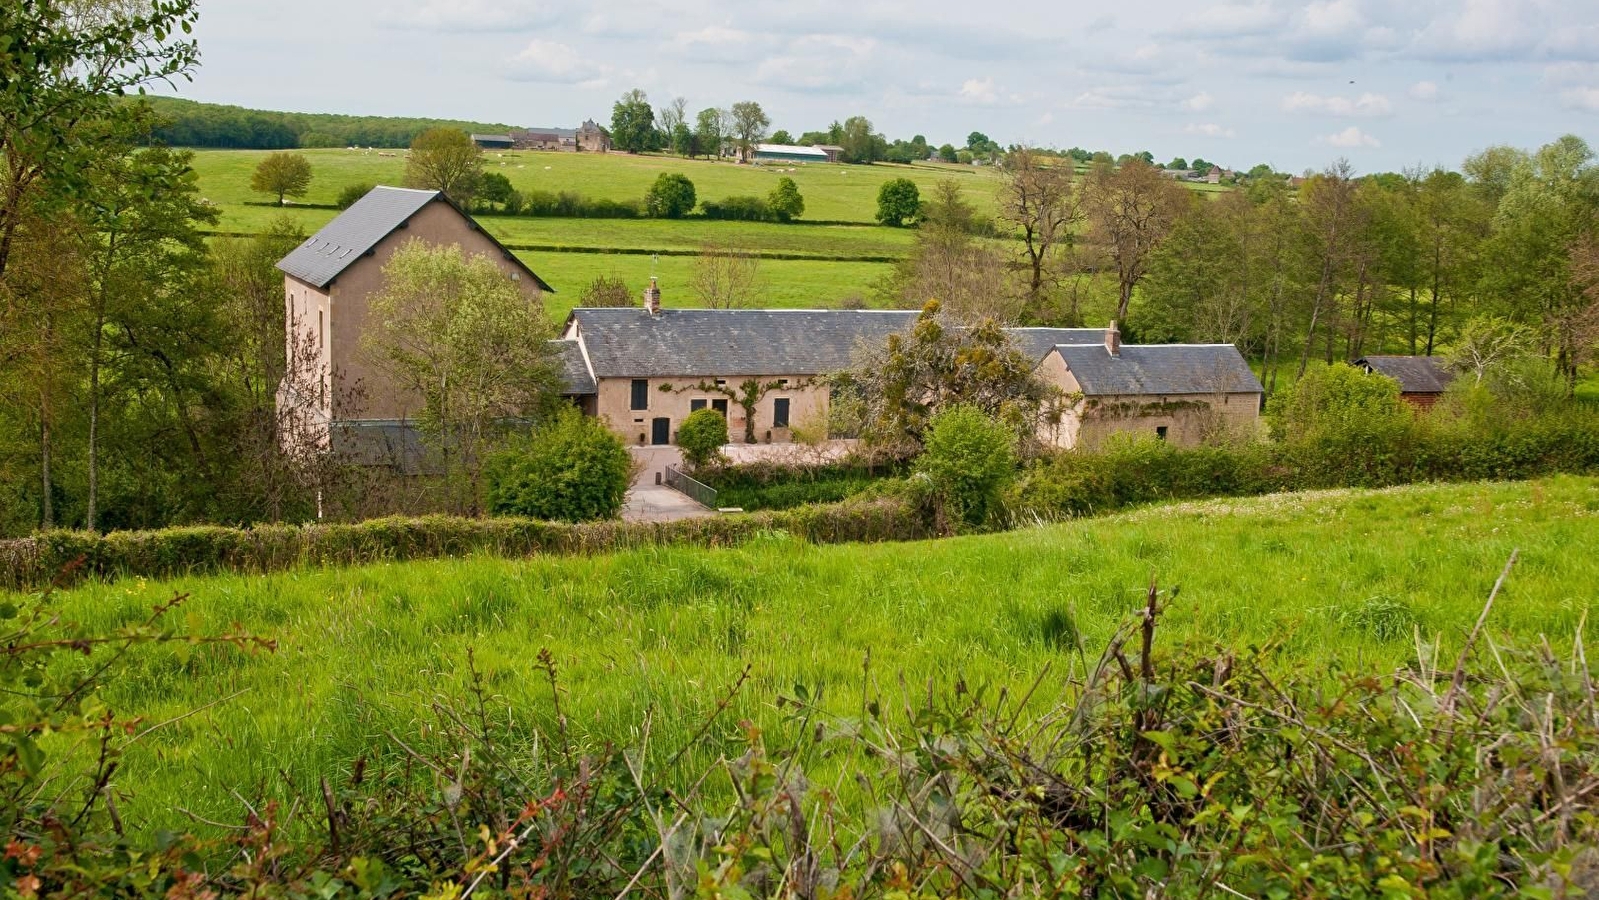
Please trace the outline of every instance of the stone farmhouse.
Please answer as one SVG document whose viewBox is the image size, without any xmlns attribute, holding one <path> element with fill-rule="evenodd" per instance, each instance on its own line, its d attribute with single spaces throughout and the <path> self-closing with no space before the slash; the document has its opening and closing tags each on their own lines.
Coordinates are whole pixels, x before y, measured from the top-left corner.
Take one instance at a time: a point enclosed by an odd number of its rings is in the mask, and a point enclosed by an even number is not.
<svg viewBox="0 0 1599 900">
<path fill-rule="evenodd" d="M 565 396 L 587 414 L 600 417 L 631 446 L 675 445 L 679 427 L 691 412 L 707 406 L 723 412 L 735 443 L 781 444 L 793 441 L 796 426 L 825 423 L 831 397 L 826 377 L 849 368 L 862 345 L 880 345 L 891 333 L 909 331 L 919 314 L 914 310 L 666 309 L 653 278 L 642 307 L 575 309 L 551 344 L 562 366 Z M 412 421 L 422 406 L 363 362 L 359 349 L 369 298 L 381 288 L 383 266 L 401 244 L 414 238 L 488 255 L 528 293 L 553 290 L 439 192 L 379 187 L 343 213 L 277 264 L 284 273 L 290 359 L 296 361 L 279 392 L 279 405 L 304 412 L 287 417 L 304 424 L 286 438 L 303 448 L 410 453 L 416 448 Z M 1067 401 L 1059 422 L 1039 434 L 1047 443 L 1063 448 L 1095 446 L 1113 434 L 1141 434 L 1183 444 L 1197 443 L 1223 427 L 1248 432 L 1257 427 L 1262 387 L 1233 345 L 1122 345 L 1114 323 L 1108 328 L 1007 328 L 1014 346 L 1036 364 L 1038 375 L 1059 387 Z"/>
</svg>

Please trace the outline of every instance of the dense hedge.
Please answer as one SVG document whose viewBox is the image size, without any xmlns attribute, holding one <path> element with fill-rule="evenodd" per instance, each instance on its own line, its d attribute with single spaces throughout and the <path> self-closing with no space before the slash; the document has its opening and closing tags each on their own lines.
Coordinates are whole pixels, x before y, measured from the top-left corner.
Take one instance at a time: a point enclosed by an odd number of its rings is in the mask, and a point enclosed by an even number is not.
<svg viewBox="0 0 1599 900">
<path fill-rule="evenodd" d="M 78 531 L 53 531 L 22 539 L 0 541 L 0 590 L 42 587 L 82 560 L 63 580 L 128 576 L 160 577 L 213 572 L 263 573 L 304 565 L 341 566 L 381 561 L 438 558 L 483 553 L 512 557 L 552 554 L 598 553 L 652 544 L 732 545 L 764 532 L 780 530 L 817 543 L 870 542 L 923 539 L 933 535 L 911 506 L 890 498 L 870 502 L 817 506 L 739 516 L 707 517 L 660 523 L 555 523 L 523 518 L 393 517 L 353 524 L 269 525 L 246 528 L 203 526 L 97 535 Z"/>
<path fill-rule="evenodd" d="M 1006 506 L 1022 519 L 1088 515 L 1146 502 L 1341 487 L 1382 487 L 1416 482 L 1525 479 L 1553 473 L 1599 474 L 1599 415 L 1570 409 L 1561 414 L 1503 423 L 1486 429 L 1416 419 L 1391 428 L 1326 433 L 1297 442 L 1177 449 L 1157 441 L 1116 444 L 1099 453 L 1064 453 L 1032 468 L 1010 489 Z"/>
<path fill-rule="evenodd" d="M 719 506 L 740 508 L 748 511 L 789 509 L 806 504 L 835 503 L 864 492 L 884 479 L 903 474 L 904 466 L 869 466 L 853 463 L 835 463 L 807 466 L 753 463 L 717 468 L 702 474 L 701 480 L 718 491 L 717 501 Z"/>
</svg>

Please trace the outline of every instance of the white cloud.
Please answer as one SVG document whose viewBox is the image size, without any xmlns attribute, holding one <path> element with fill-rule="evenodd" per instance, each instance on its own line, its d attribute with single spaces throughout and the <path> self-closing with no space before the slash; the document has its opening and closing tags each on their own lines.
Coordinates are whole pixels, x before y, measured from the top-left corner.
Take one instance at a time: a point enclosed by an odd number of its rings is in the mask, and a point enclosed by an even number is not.
<svg viewBox="0 0 1599 900">
<path fill-rule="evenodd" d="M 1284 98 L 1282 108 L 1288 112 L 1346 116 L 1382 116 L 1392 113 L 1392 105 L 1386 96 L 1367 92 L 1353 100 L 1340 96 L 1324 96 L 1297 91 Z"/>
<path fill-rule="evenodd" d="M 1350 126 L 1342 131 L 1319 138 L 1317 142 L 1341 148 L 1358 148 L 1365 147 L 1376 148 L 1381 146 L 1380 142 L 1374 137 L 1362 131 L 1357 126 Z"/>
<path fill-rule="evenodd" d="M 1203 91 L 1183 101 L 1182 106 L 1189 111 L 1200 112 L 1210 109 L 1214 104 L 1214 97 L 1208 92 Z"/>
<path fill-rule="evenodd" d="M 1439 16 L 1417 35 L 1412 47 L 1416 54 L 1425 58 L 1481 61 L 1525 56 L 1535 47 L 1542 35 L 1552 33 L 1545 11 L 1548 5 L 1534 0 L 1466 0 L 1448 14 Z"/>
<path fill-rule="evenodd" d="M 535 38 L 518 54 L 506 62 L 506 75 L 514 80 L 576 85 L 587 88 L 604 87 L 615 70 L 611 65 L 596 61 L 567 44 Z"/>
<path fill-rule="evenodd" d="M 1426 102 L 1435 101 L 1439 95 L 1439 87 L 1435 82 L 1424 80 L 1412 85 L 1407 93 L 1414 99 Z"/>
<path fill-rule="evenodd" d="M 878 46 L 876 39 L 836 34 L 809 34 L 791 41 L 784 52 L 768 57 L 757 67 L 754 80 L 763 86 L 800 91 L 831 92 L 861 90 L 868 81 L 869 68 Z"/>
<path fill-rule="evenodd" d="M 1283 23 L 1283 16 L 1268 1 L 1248 4 L 1226 3 L 1211 7 L 1188 17 L 1182 27 L 1183 32 L 1204 37 L 1229 37 L 1265 34 L 1278 28 Z"/>
<path fill-rule="evenodd" d="M 712 47 L 721 47 L 734 46 L 749 42 L 755 38 L 749 32 L 723 25 L 709 25 L 695 31 L 679 32 L 672 41 L 680 47 L 689 47 L 697 45 L 704 45 Z"/>
<path fill-rule="evenodd" d="M 995 90 L 995 83 L 992 77 L 981 79 L 969 79 L 964 82 L 959 92 L 959 96 L 963 99 L 980 103 L 990 104 L 998 102 L 998 96 Z"/>
<path fill-rule="evenodd" d="M 1599 87 L 1586 86 L 1568 89 L 1560 94 L 1562 104 L 1568 108 L 1590 112 L 1599 113 Z"/>
<path fill-rule="evenodd" d="M 558 7 L 538 0 L 424 0 L 397 16 L 398 24 L 418 29 L 451 32 L 475 32 L 525 31 L 554 23 L 563 17 Z"/>
<path fill-rule="evenodd" d="M 1201 124 L 1190 124 L 1184 128 L 1184 133 L 1213 138 L 1223 138 L 1230 139 L 1236 136 L 1235 130 L 1212 123 L 1205 123 Z"/>
</svg>

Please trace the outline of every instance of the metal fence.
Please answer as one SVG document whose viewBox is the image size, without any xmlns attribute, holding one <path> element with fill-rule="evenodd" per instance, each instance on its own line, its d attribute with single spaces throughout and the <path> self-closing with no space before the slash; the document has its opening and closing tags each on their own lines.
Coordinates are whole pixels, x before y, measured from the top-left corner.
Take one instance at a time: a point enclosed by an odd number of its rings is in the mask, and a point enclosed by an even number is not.
<svg viewBox="0 0 1599 900">
<path fill-rule="evenodd" d="M 688 476 L 672 466 L 667 466 L 665 470 L 665 481 L 667 485 L 689 497 L 704 506 L 713 510 L 718 508 L 716 502 L 717 494 L 716 490 Z"/>
</svg>

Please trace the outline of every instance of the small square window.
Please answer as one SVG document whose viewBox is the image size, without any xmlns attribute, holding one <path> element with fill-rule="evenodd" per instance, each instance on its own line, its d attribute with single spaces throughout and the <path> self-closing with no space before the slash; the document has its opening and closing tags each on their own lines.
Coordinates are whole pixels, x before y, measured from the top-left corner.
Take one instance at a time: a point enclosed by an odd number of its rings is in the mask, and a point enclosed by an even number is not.
<svg viewBox="0 0 1599 900">
<path fill-rule="evenodd" d="M 690 404 L 691 412 L 707 408 L 707 400 L 702 398 L 697 398 L 695 399 L 691 399 Z"/>
<path fill-rule="evenodd" d="M 1168 426 L 1156 426 L 1156 435 L 1157 439 L 1163 441 L 1167 440 L 1168 434 Z"/>
</svg>

